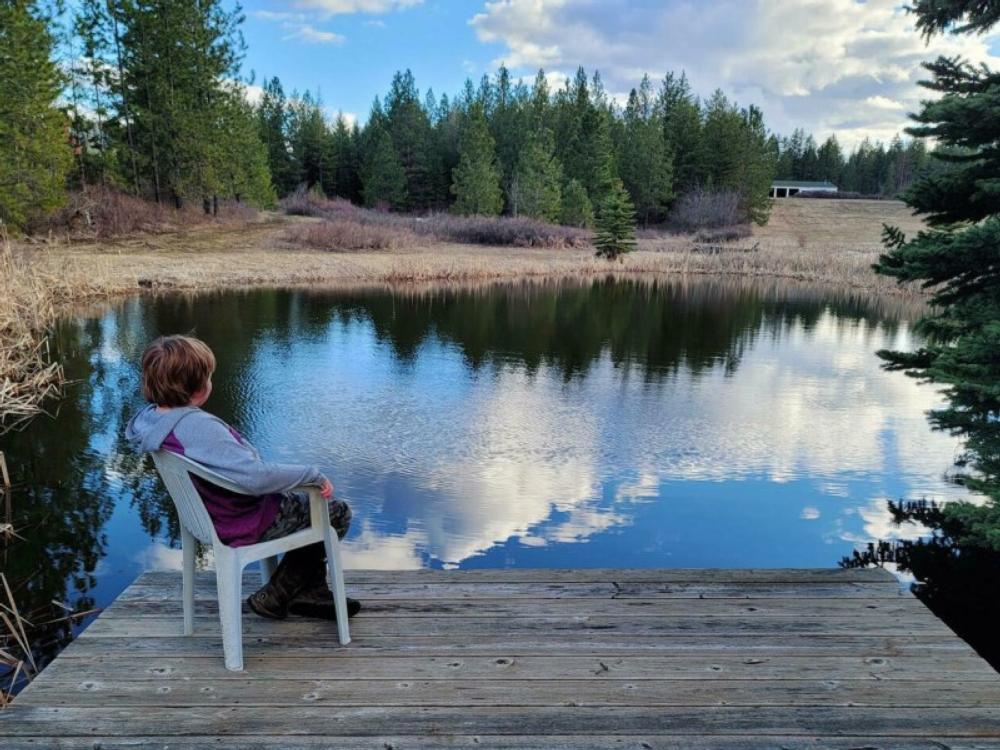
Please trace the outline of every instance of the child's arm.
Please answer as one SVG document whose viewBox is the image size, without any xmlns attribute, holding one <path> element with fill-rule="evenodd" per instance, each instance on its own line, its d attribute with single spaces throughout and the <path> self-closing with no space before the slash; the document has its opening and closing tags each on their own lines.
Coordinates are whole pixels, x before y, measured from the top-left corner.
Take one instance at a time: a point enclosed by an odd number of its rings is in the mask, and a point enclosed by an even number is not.
<svg viewBox="0 0 1000 750">
<path fill-rule="evenodd" d="M 322 487 L 327 480 L 315 466 L 274 463 L 262 460 L 256 450 L 221 420 L 205 412 L 193 412 L 176 423 L 174 434 L 183 447 L 185 456 L 212 470 L 244 489 L 250 495 L 260 495 L 286 491 L 301 485 L 310 485 Z"/>
</svg>

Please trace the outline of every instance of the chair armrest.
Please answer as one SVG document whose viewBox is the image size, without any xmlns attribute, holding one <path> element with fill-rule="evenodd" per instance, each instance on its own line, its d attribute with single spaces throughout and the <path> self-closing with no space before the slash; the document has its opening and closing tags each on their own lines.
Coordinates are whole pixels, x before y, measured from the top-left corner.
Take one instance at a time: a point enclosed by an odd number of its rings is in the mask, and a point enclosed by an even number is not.
<svg viewBox="0 0 1000 750">
<path fill-rule="evenodd" d="M 330 524 L 328 501 L 322 497 L 320 488 L 313 486 L 303 486 L 294 487 L 292 491 L 303 491 L 308 493 L 310 504 L 310 523 L 313 528 L 322 529 Z"/>
</svg>

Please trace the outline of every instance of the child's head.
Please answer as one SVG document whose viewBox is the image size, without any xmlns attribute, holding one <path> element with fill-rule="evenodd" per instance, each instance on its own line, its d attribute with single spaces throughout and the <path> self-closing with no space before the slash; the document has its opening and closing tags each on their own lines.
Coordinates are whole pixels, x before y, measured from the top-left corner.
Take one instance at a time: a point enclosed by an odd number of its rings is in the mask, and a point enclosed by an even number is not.
<svg viewBox="0 0 1000 750">
<path fill-rule="evenodd" d="M 147 347 L 142 357 L 142 393 L 148 401 L 160 407 L 201 406 L 211 393 L 211 378 L 216 366 L 215 356 L 209 347 L 199 339 L 181 335 L 159 337 Z"/>
</svg>

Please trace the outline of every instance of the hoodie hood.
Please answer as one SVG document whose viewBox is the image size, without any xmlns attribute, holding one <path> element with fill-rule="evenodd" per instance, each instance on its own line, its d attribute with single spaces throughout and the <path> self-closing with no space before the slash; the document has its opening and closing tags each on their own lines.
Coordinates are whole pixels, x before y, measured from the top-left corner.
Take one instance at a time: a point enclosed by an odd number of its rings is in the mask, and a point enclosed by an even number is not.
<svg viewBox="0 0 1000 750">
<path fill-rule="evenodd" d="M 197 407 L 182 407 L 172 408 L 164 412 L 158 412 L 155 405 L 149 404 L 131 419 L 126 427 L 125 435 L 134 450 L 142 452 L 151 452 L 159 450 L 166 439 L 182 419 L 192 413 L 199 411 Z"/>
</svg>

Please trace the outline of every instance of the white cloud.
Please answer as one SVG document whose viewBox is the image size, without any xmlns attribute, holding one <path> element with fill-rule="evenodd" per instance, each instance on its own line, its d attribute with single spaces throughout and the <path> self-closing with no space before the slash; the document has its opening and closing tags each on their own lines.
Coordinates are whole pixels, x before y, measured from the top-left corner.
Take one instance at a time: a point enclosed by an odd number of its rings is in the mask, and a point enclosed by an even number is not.
<svg viewBox="0 0 1000 750">
<path fill-rule="evenodd" d="M 423 0 L 299 0 L 294 4 L 299 7 L 318 10 L 327 15 L 341 15 L 361 13 L 378 14 L 409 8 L 422 4 Z"/>
<path fill-rule="evenodd" d="M 245 99 L 252 105 L 257 105 L 262 99 L 264 91 L 261 86 L 244 84 L 243 87 Z"/>
<path fill-rule="evenodd" d="M 302 13 L 280 12 L 261 10 L 257 10 L 250 13 L 251 16 L 265 20 L 279 22 L 288 22 L 303 23 L 307 21 L 307 16 Z"/>
<path fill-rule="evenodd" d="M 942 54 L 960 54 L 973 61 L 1000 62 L 989 53 L 990 36 L 937 36 L 927 45 L 913 27 L 913 19 L 898 0 L 783 0 L 718 0 L 710 5 L 682 0 L 638 0 L 629 3 L 594 0 L 499 0 L 489 3 L 469 21 L 481 41 L 502 44 L 506 49 L 497 59 L 522 72 L 541 67 L 570 73 L 579 65 L 600 70 L 609 92 L 628 91 L 645 72 L 656 78 L 671 70 L 686 71 L 696 91 L 706 96 L 718 86 L 740 102 L 761 104 L 771 128 L 786 133 L 800 125 L 822 137 L 834 131 L 850 146 L 865 136 L 887 139 L 907 125 L 906 113 L 917 109 L 920 98 L 929 95 L 916 84 L 927 75 L 919 63 Z"/>
<path fill-rule="evenodd" d="M 286 40 L 296 39 L 311 44 L 340 44 L 345 41 L 345 37 L 336 33 L 317 29 L 308 24 L 303 24 L 291 26 L 291 33 L 282 38 Z"/>
</svg>

